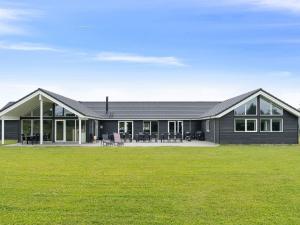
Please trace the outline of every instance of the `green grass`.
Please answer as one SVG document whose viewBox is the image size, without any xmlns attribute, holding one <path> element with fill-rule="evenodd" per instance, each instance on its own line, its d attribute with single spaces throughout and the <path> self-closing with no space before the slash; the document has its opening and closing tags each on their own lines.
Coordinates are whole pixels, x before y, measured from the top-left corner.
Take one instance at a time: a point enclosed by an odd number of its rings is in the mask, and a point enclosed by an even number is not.
<svg viewBox="0 0 300 225">
<path fill-rule="evenodd" d="M 32 148 L 0 147 L 0 224 L 9 224 L 139 224 L 194 224 L 217 225 L 225 224 L 240 225 L 247 224 L 276 225 L 300 225 L 300 146 L 222 146 L 215 148 L 174 148 L 170 147 L 158 148 L 68 148 L 59 147 L 43 148 L 36 147 Z"/>
<path fill-rule="evenodd" d="M 17 140 L 5 140 L 4 143 L 4 145 L 16 144 L 17 142 Z M 2 144 L 0 140 L 0 142 L 0 147 Z"/>
</svg>

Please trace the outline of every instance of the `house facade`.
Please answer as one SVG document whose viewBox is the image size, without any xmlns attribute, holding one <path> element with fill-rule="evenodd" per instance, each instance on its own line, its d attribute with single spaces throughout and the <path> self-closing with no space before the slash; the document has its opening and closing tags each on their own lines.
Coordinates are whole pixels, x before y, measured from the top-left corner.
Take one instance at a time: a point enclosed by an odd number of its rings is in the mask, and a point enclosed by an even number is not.
<svg viewBox="0 0 300 225">
<path fill-rule="evenodd" d="M 0 119 L 1 127 L 0 131 L 2 143 L 4 143 L 4 139 L 16 139 L 20 141 L 26 137 L 38 136 L 39 144 L 50 143 L 62 143 L 69 142 L 81 144 L 91 141 L 94 137 L 101 138 L 103 134 L 111 134 L 117 132 L 133 139 L 138 133 L 146 133 L 159 137 L 164 134 L 173 134 L 180 135 L 184 139 L 187 134 L 194 137 L 199 133 L 203 134 L 203 140 L 223 144 L 298 144 L 298 139 L 300 111 L 262 89 L 258 89 L 221 102 L 112 102 L 108 101 L 88 102 L 77 101 L 40 88 L 15 102 L 10 102 L 0 110 Z"/>
</svg>

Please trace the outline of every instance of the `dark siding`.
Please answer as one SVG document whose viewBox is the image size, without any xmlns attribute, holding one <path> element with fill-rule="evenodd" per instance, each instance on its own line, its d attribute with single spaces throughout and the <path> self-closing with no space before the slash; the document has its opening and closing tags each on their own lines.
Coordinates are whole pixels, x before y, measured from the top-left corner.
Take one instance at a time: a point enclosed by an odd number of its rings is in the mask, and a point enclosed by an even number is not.
<svg viewBox="0 0 300 225">
<path fill-rule="evenodd" d="M 100 135 L 105 134 L 113 134 L 113 133 L 118 131 L 118 121 L 103 121 L 99 122 L 100 126 L 103 126 L 103 129 L 100 129 L 99 135 L 100 133 Z"/>
<path fill-rule="evenodd" d="M 183 133 L 185 134 L 187 132 L 191 132 L 191 121 L 183 121 Z"/>
<path fill-rule="evenodd" d="M 168 121 L 161 121 L 163 120 L 159 121 L 159 134 L 163 134 L 168 132 Z"/>
<path fill-rule="evenodd" d="M 15 120 L 11 121 L 12 120 L 8 120 L 4 122 L 5 126 L 5 139 L 7 139 L 18 140 L 20 135 L 20 122 L 19 120 Z M 0 121 L 0 138 L 2 134 L 2 128 L 1 130 L 2 125 L 2 121 Z"/>
<path fill-rule="evenodd" d="M 138 132 L 143 132 L 143 121 L 134 121 L 134 135 L 140 133 Z"/>
<path fill-rule="evenodd" d="M 298 123 L 298 118 L 290 113 L 284 110 L 283 119 L 283 132 L 274 133 L 270 132 L 269 133 L 263 132 L 259 132 L 260 123 L 258 119 L 258 132 L 252 133 L 238 133 L 234 132 L 234 113 L 232 112 L 226 115 L 220 119 L 220 143 L 223 144 L 298 144 L 298 126 L 297 121 Z M 252 116 L 248 118 L 253 118 Z M 274 118 L 273 116 L 269 118 Z"/>
<path fill-rule="evenodd" d="M 201 131 L 202 131 L 202 121 L 191 121 L 191 134 L 193 135 L 196 133 L 194 132 Z"/>
</svg>

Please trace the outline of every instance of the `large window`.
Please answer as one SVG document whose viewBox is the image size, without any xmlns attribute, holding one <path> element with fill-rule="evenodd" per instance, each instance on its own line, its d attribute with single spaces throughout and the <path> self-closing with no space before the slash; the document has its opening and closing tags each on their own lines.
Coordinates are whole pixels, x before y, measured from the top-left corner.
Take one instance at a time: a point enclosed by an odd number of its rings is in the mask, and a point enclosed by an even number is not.
<svg viewBox="0 0 300 225">
<path fill-rule="evenodd" d="M 252 116 L 257 114 L 257 98 L 256 98 L 254 99 L 253 99 L 241 106 L 234 110 L 234 114 L 237 116 L 246 116 L 250 115 Z"/>
<path fill-rule="evenodd" d="M 276 115 L 280 116 L 283 115 L 283 109 L 280 107 L 269 101 L 264 98 L 261 98 L 260 101 L 260 114 L 269 116 L 267 115 L 273 116 L 271 115 L 278 116 Z"/>
<path fill-rule="evenodd" d="M 257 120 L 255 119 L 235 119 L 235 132 L 257 132 Z"/>
<path fill-rule="evenodd" d="M 143 124 L 143 132 L 148 133 L 150 134 L 151 130 L 151 121 L 144 121 Z"/>
<path fill-rule="evenodd" d="M 283 130 L 283 119 L 273 118 L 274 119 L 269 119 L 263 118 L 265 119 L 261 119 L 261 132 L 282 132 Z"/>
<path fill-rule="evenodd" d="M 55 116 L 60 117 L 65 116 L 70 117 L 74 117 L 75 115 L 62 107 L 58 105 L 55 105 Z"/>
<path fill-rule="evenodd" d="M 158 134 L 158 121 L 143 121 L 143 132 L 151 134 Z"/>
<path fill-rule="evenodd" d="M 31 120 L 22 120 L 23 125 L 22 123 L 23 129 L 22 134 L 24 134 L 26 136 L 30 136 L 31 134 Z"/>
</svg>

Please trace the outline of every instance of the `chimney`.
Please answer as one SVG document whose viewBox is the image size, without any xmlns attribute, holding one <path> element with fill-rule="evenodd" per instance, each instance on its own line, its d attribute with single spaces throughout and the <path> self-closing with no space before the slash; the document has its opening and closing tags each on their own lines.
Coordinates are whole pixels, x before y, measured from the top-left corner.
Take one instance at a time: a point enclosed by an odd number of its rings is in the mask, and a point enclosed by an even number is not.
<svg viewBox="0 0 300 225">
<path fill-rule="evenodd" d="M 108 103 L 108 96 L 106 96 L 106 113 L 107 115 L 109 110 Z"/>
</svg>

